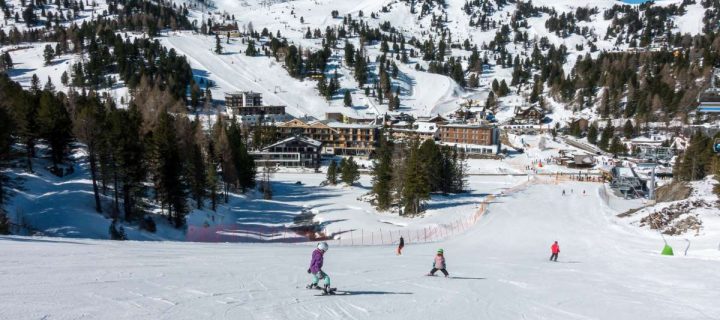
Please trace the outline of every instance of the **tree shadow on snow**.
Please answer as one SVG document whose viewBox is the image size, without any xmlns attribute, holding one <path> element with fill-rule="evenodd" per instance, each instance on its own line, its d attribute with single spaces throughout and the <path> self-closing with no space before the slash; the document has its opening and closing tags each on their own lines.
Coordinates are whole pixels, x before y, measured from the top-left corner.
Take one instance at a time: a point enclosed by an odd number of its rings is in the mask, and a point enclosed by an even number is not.
<svg viewBox="0 0 720 320">
<path fill-rule="evenodd" d="M 7 70 L 7 74 L 11 77 L 17 77 L 36 70 L 37 69 L 21 68 L 13 68 L 9 70 Z"/>
<path fill-rule="evenodd" d="M 86 245 L 93 245 L 89 243 L 79 242 L 60 240 L 49 240 L 33 238 L 28 238 L 24 237 L 22 238 L 18 237 L 14 237 L 0 236 L 0 240 L 5 240 L 21 242 L 29 242 L 50 243 L 75 244 Z"/>
</svg>

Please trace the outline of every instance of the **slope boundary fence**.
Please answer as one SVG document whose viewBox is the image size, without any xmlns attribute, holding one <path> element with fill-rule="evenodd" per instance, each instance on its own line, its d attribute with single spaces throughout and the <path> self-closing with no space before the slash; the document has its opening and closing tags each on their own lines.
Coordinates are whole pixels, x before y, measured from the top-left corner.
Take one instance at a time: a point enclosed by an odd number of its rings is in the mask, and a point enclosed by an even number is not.
<svg viewBox="0 0 720 320">
<path fill-rule="evenodd" d="M 464 233 L 479 222 L 483 215 L 487 212 L 489 205 L 499 197 L 510 195 L 526 189 L 529 185 L 540 183 L 555 183 L 554 179 L 540 178 L 534 177 L 522 183 L 505 190 L 496 195 L 488 195 L 479 203 L 477 209 L 471 214 L 451 221 L 446 223 L 420 228 L 394 229 L 376 229 L 372 230 L 362 229 L 342 230 L 344 229 L 332 230 L 325 230 L 324 236 L 331 245 L 340 246 L 365 246 L 388 245 L 398 245 L 400 236 L 402 236 L 406 245 L 421 243 L 429 243 L 441 241 L 453 236 Z"/>
<path fill-rule="evenodd" d="M 404 240 L 406 245 L 437 242 L 465 232 L 477 224 L 489 208 L 490 204 L 496 201 L 500 197 L 511 195 L 524 190 L 533 184 L 557 184 L 574 180 L 564 177 L 535 175 L 529 177 L 527 181 L 504 190 L 498 194 L 488 195 L 479 202 L 476 209 L 472 212 L 447 222 L 425 227 L 417 227 L 377 229 L 347 229 L 327 227 L 320 231 L 284 226 L 271 226 L 259 224 L 225 225 L 189 226 L 186 235 L 186 240 L 193 242 L 262 243 L 305 243 L 319 241 L 325 241 L 335 246 L 368 246 L 397 245 L 401 236 Z"/>
</svg>

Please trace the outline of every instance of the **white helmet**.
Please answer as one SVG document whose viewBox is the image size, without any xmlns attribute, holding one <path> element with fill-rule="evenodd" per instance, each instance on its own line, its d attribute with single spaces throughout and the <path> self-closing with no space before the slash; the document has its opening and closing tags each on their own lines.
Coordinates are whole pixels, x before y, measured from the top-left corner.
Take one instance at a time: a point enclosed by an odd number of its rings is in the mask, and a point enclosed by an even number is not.
<svg viewBox="0 0 720 320">
<path fill-rule="evenodd" d="M 318 243 L 317 248 L 323 251 L 328 251 L 329 247 L 327 243 L 325 242 L 320 242 L 322 243 Z"/>
</svg>

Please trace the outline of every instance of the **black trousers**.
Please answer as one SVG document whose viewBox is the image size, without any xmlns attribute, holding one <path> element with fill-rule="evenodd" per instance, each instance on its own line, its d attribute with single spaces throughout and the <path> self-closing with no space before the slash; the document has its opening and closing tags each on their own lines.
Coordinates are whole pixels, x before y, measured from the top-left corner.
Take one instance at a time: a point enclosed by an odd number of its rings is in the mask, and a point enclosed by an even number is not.
<svg viewBox="0 0 720 320">
<path fill-rule="evenodd" d="M 432 268 L 432 270 L 430 272 L 431 275 L 434 275 L 438 270 L 442 272 L 445 276 L 448 276 L 449 274 L 446 270 L 446 269 L 442 268 L 444 269 Z"/>
<path fill-rule="evenodd" d="M 552 253 L 551 258 L 550 256 L 550 260 L 557 261 L 558 255 L 558 253 Z"/>
</svg>

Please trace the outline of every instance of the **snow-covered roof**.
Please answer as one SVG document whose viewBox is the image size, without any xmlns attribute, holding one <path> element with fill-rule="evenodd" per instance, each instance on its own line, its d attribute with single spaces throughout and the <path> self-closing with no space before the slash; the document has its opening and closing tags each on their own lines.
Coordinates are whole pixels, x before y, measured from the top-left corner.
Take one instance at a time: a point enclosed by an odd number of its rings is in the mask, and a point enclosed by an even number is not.
<svg viewBox="0 0 720 320">
<path fill-rule="evenodd" d="M 381 126 L 369 124 L 355 124 L 349 123 L 333 122 L 329 122 L 326 124 L 330 127 L 337 128 L 348 128 L 367 129 L 371 129 L 378 128 Z"/>
<path fill-rule="evenodd" d="M 280 145 L 296 140 L 316 147 L 320 147 L 322 144 L 322 142 L 313 139 L 305 136 L 299 135 L 295 136 L 292 136 L 280 141 L 279 141 L 264 148 L 262 149 L 264 150 Z"/>
<path fill-rule="evenodd" d="M 225 92 L 225 95 L 228 96 L 237 96 L 245 94 L 245 95 L 254 96 L 261 96 L 262 94 L 257 92 L 251 91 L 235 91 L 231 92 Z"/>
<path fill-rule="evenodd" d="M 415 131 L 422 133 L 436 133 L 439 127 L 436 123 L 430 122 L 416 122 L 413 124 L 417 127 Z"/>
<path fill-rule="evenodd" d="M 440 127 L 445 127 L 464 128 L 478 128 L 476 129 L 483 128 L 492 128 L 492 126 L 484 125 L 475 123 L 471 124 L 463 123 L 450 123 L 446 124 L 440 125 Z"/>
</svg>

